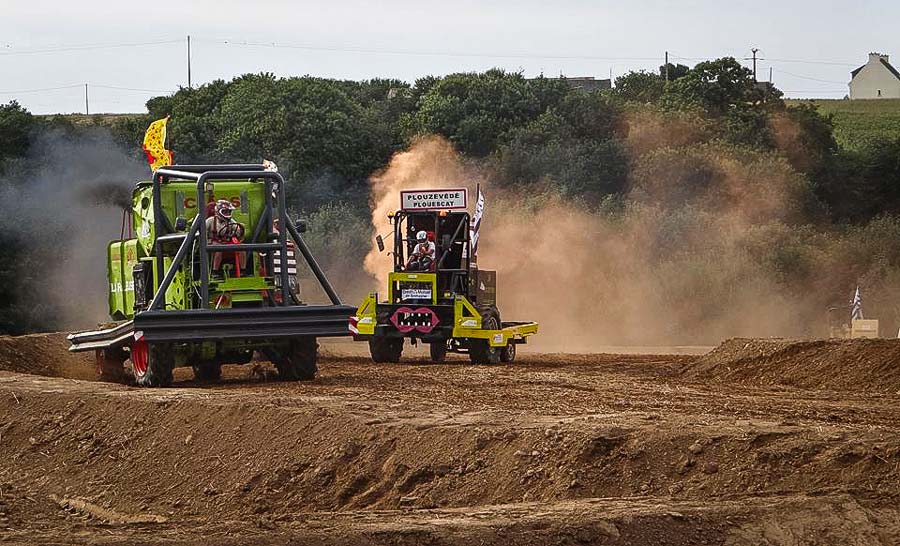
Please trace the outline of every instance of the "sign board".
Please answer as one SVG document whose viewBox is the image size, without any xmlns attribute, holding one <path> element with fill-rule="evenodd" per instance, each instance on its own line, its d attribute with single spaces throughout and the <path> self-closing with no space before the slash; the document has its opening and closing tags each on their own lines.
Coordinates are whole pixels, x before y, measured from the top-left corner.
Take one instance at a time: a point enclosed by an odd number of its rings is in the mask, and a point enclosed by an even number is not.
<svg viewBox="0 0 900 546">
<path fill-rule="evenodd" d="M 401 210 L 408 211 L 444 210 L 451 209 L 467 209 L 467 189 L 444 189 L 442 190 L 425 190 L 401 191 Z"/>
<path fill-rule="evenodd" d="M 879 337 L 879 321 L 870 319 L 853 319 L 851 325 L 851 338 L 875 338 Z"/>
<path fill-rule="evenodd" d="M 401 289 L 401 297 L 404 301 L 413 299 L 420 300 L 432 300 L 432 293 L 431 289 Z"/>
</svg>

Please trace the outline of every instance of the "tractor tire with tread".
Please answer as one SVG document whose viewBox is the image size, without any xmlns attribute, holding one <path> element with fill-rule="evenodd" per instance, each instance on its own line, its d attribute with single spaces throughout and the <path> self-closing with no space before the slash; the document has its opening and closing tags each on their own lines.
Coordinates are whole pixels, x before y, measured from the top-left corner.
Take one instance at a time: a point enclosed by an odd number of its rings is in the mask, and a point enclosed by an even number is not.
<svg viewBox="0 0 900 546">
<path fill-rule="evenodd" d="M 403 349 L 403 338 L 392 338 L 386 337 L 384 338 L 373 338 L 369 340 L 369 344 L 371 356 L 374 362 L 379 363 L 399 363 Z"/>
<path fill-rule="evenodd" d="M 124 368 L 124 364 L 128 357 L 124 349 L 120 347 L 114 347 L 101 350 L 97 352 L 98 380 L 102 382 L 120 383 L 124 383 L 127 376 Z"/>
<path fill-rule="evenodd" d="M 500 354 L 500 358 L 501 362 L 506 363 L 511 363 L 515 361 L 516 355 L 516 344 L 510 341 L 506 346 L 502 348 Z"/>
<path fill-rule="evenodd" d="M 199 364 L 192 365 L 195 381 L 200 382 L 217 382 L 221 379 L 222 371 L 221 363 L 214 361 L 206 361 Z"/>
<path fill-rule="evenodd" d="M 432 363 L 441 363 L 445 362 L 448 349 L 448 343 L 446 340 L 442 340 L 442 341 L 430 343 L 430 357 Z"/>
<path fill-rule="evenodd" d="M 147 363 L 143 370 L 134 367 L 134 360 L 132 360 L 134 371 L 136 385 L 144 387 L 167 387 L 173 382 L 174 354 L 171 347 L 165 344 L 148 344 L 147 349 Z"/>
<path fill-rule="evenodd" d="M 299 337 L 291 340 L 286 353 L 277 355 L 277 358 L 272 359 L 278 372 L 278 381 L 306 381 L 314 379 L 317 373 L 317 356 L 318 344 L 315 337 Z"/>
<path fill-rule="evenodd" d="M 501 347 L 491 347 L 488 339 L 473 339 L 470 341 L 469 354 L 470 361 L 474 364 L 496 364 L 500 362 L 501 358 Z M 482 319 L 482 329 L 489 330 L 497 330 L 500 326 L 499 318 L 492 314 L 487 314 Z"/>
</svg>

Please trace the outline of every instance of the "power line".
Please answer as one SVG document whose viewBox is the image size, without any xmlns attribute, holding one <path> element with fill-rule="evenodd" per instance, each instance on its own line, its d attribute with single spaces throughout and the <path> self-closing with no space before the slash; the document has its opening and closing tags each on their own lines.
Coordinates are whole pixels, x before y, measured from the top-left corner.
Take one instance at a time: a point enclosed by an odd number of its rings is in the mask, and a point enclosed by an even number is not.
<svg viewBox="0 0 900 546">
<path fill-rule="evenodd" d="M 42 92 L 51 91 L 80 87 L 84 84 L 74 84 L 70 85 L 35 89 L 31 89 L 11 91 L 0 91 L 0 94 L 6 95 L 15 94 L 21 94 Z"/>
<path fill-rule="evenodd" d="M 822 60 L 781 59 L 768 57 L 766 60 L 770 62 L 808 64 L 826 65 L 845 66 L 853 67 L 858 66 L 859 63 L 851 63 L 838 61 Z M 694 61 L 707 61 L 714 60 L 714 57 L 687 57 L 681 56 L 671 53 L 673 57 L 681 60 Z"/>
<path fill-rule="evenodd" d="M 777 59 L 769 58 L 768 60 L 771 62 L 794 63 L 815 64 L 822 65 L 826 65 L 847 66 L 854 67 L 859 65 L 859 63 L 851 63 L 835 61 L 827 61 L 805 60 Z"/>
<path fill-rule="evenodd" d="M 74 84 L 62 86 L 34 89 L 10 91 L 0 91 L 0 95 L 9 95 L 44 92 L 58 90 L 79 88 L 85 85 L 80 83 L 78 84 Z M 169 94 L 175 92 L 171 90 L 147 89 L 113 86 L 98 84 L 90 84 L 90 87 L 95 88 L 99 88 L 115 90 L 139 92 L 152 93 L 160 93 Z"/>
<path fill-rule="evenodd" d="M 114 86 L 95 84 L 91 84 L 91 87 L 103 88 L 108 89 L 130 91 L 140 92 L 159 93 L 173 93 L 176 91 L 170 90 L 149 89 L 139 88 L 134 88 Z"/>
<path fill-rule="evenodd" d="M 436 57 L 462 57 L 475 58 L 479 57 L 496 58 L 567 60 L 627 61 L 660 61 L 661 57 L 606 57 L 587 55 L 545 55 L 506 53 L 479 53 L 440 51 L 421 51 L 335 46 L 319 46 L 292 43 L 237 41 L 226 39 L 199 39 L 199 41 L 229 46 L 294 49 L 316 51 L 351 53 Z M 192 40 L 198 41 L 197 37 Z"/>
<path fill-rule="evenodd" d="M 164 40 L 158 41 L 106 44 L 91 44 L 51 47 L 42 49 L 18 50 L 13 49 L 9 51 L 0 52 L 0 56 L 8 56 L 31 55 L 49 53 L 95 50 L 100 49 L 125 48 L 168 44 L 181 43 L 181 40 Z"/>
<path fill-rule="evenodd" d="M 827 80 L 810 77 L 792 73 L 779 68 L 779 73 L 788 75 L 796 78 L 818 82 L 825 83 L 841 85 L 845 86 L 848 85 L 848 82 L 835 81 L 831 80 Z"/>
</svg>

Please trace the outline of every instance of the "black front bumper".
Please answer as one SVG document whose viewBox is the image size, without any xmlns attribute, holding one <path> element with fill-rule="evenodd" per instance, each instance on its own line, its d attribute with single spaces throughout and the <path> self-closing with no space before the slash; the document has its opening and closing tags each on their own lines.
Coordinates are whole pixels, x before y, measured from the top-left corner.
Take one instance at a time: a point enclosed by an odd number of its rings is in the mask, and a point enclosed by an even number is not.
<svg viewBox="0 0 900 546">
<path fill-rule="evenodd" d="M 216 310 L 148 311 L 137 314 L 134 320 L 135 337 L 142 337 L 149 342 L 190 342 L 240 339 L 282 338 L 300 336 L 323 337 L 334 337 L 349 336 L 348 320 L 356 311 L 354 307 L 339 305 L 297 306 Z"/>
<path fill-rule="evenodd" d="M 287 338 L 299 336 L 322 337 L 336 337 L 349 336 L 348 319 L 357 311 L 354 307 L 338 305 L 276 307 L 210 310 L 146 311 L 137 314 L 133 320 L 107 329 L 71 334 L 68 339 L 72 345 L 69 350 L 73 352 L 103 349 L 130 344 L 133 339 L 141 337 L 148 342 L 197 342 L 231 340 L 253 340 Z"/>
</svg>

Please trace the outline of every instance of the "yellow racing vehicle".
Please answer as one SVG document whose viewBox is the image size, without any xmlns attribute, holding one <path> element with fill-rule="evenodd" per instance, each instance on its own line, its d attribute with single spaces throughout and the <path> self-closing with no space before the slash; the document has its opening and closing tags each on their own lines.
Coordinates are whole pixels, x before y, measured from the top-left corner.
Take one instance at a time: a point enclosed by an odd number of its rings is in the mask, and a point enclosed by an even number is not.
<svg viewBox="0 0 900 546">
<path fill-rule="evenodd" d="M 436 363 L 443 362 L 448 352 L 468 354 L 471 363 L 486 364 L 514 361 L 517 347 L 539 331 L 537 322 L 503 322 L 497 304 L 497 276 L 495 271 L 479 269 L 476 258 L 478 235 L 485 200 L 479 189 L 474 220 L 467 210 L 467 191 L 463 189 L 450 190 L 423 190 L 401 192 L 401 208 L 389 215 L 393 229 L 393 271 L 389 273 L 386 297 L 379 301 L 379 293 L 370 293 L 350 319 L 349 328 L 356 341 L 368 341 L 373 361 L 380 363 L 399 362 L 406 340 L 413 345 L 422 342 L 429 344 L 431 360 Z M 384 240 L 378 235 L 376 242 L 380 251 L 385 251 Z"/>
</svg>

